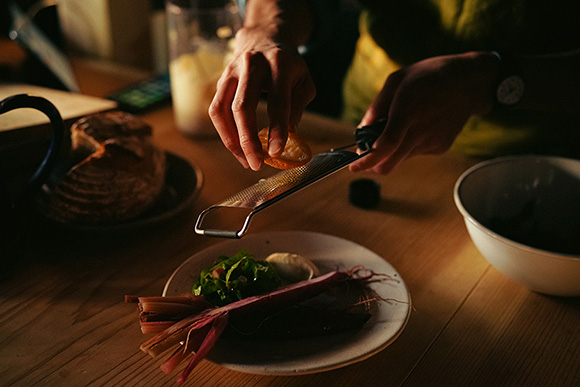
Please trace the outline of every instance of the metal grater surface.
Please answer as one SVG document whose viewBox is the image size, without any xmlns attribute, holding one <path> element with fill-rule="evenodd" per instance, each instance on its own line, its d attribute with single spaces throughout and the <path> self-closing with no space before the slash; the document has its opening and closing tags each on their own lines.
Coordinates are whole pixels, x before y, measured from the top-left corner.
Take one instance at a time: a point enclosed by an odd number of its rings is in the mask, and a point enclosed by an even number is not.
<svg viewBox="0 0 580 387">
<path fill-rule="evenodd" d="M 253 216 L 270 205 L 291 194 L 333 173 L 371 152 L 372 145 L 386 126 L 386 118 L 382 118 L 369 125 L 356 129 L 355 134 L 356 142 L 333 150 L 315 155 L 310 162 L 300 167 L 282 171 L 251 186 L 217 204 L 211 206 L 200 213 L 194 227 L 196 233 L 202 235 L 227 238 L 241 238 L 246 232 Z M 204 219 L 208 214 L 222 208 L 240 208 L 250 210 L 239 230 L 227 230 L 203 227 Z M 345 150 L 357 146 L 362 153 L 358 154 L 352 151 Z"/>
<path fill-rule="evenodd" d="M 321 153 L 313 157 L 310 162 L 300 167 L 282 171 L 251 186 L 217 204 L 216 206 L 247 208 L 257 209 L 270 204 L 336 171 L 349 164 L 361 156 L 353 152 L 340 150 Z"/>
</svg>

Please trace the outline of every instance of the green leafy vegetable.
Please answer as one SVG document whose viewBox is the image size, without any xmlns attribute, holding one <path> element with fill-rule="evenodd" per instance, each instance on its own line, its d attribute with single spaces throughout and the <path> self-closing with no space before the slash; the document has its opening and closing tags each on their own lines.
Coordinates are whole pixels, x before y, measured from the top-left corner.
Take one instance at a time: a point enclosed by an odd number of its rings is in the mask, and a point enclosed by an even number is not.
<svg viewBox="0 0 580 387">
<path fill-rule="evenodd" d="M 231 257 L 219 256 L 220 262 L 208 269 L 203 270 L 200 274 L 199 280 L 194 284 L 193 292 L 196 296 L 203 295 L 207 301 L 214 305 L 221 306 L 240 300 L 244 298 L 269 292 L 280 286 L 281 280 L 274 268 L 267 261 L 259 261 L 255 260 L 252 254 L 243 250 Z"/>
</svg>

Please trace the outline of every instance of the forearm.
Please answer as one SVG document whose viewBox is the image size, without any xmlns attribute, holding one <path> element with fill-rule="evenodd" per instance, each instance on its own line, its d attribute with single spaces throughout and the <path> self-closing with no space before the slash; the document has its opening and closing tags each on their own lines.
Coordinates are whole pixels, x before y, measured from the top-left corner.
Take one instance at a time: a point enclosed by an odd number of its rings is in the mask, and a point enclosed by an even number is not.
<svg viewBox="0 0 580 387">
<path fill-rule="evenodd" d="M 260 30 L 277 43 L 290 45 L 296 47 L 307 43 L 313 31 L 313 18 L 312 11 L 307 1 L 299 0 L 247 0 L 244 22 L 244 28 L 250 30 Z"/>
</svg>

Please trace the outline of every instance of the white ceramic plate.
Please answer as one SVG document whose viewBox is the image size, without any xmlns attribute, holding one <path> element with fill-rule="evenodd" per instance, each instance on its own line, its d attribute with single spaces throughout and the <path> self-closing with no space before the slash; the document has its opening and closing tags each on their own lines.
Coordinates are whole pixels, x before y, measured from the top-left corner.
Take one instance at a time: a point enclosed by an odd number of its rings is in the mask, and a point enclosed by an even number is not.
<svg viewBox="0 0 580 387">
<path fill-rule="evenodd" d="M 361 265 L 378 273 L 388 274 L 393 280 L 374 282 L 370 286 L 381 298 L 397 300 L 399 302 L 380 302 L 373 310 L 372 316 L 361 329 L 328 336 L 288 341 L 254 343 L 219 340 L 207 359 L 226 368 L 246 373 L 278 375 L 293 375 L 319 372 L 334 369 L 366 359 L 384 349 L 396 339 L 405 327 L 411 310 L 411 299 L 405 283 L 395 269 L 381 257 L 364 247 L 350 241 L 326 234 L 294 231 L 295 232 L 274 232 L 249 235 L 241 239 L 221 242 L 194 255 L 187 260 L 175 271 L 166 284 L 163 295 L 168 296 L 191 292 L 194 283 L 201 270 L 212 265 L 220 255 L 230 256 L 243 249 L 253 253 L 256 259 L 263 259 L 272 252 L 290 252 L 300 254 L 313 260 L 323 273 L 334 270 L 347 270 L 357 265 Z"/>
</svg>

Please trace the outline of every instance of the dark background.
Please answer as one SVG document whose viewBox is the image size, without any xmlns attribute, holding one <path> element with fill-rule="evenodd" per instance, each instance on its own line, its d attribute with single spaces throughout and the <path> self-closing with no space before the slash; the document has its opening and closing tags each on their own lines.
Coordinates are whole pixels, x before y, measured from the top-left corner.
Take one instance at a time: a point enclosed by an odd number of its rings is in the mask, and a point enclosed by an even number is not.
<svg viewBox="0 0 580 387">
<path fill-rule="evenodd" d="M 308 64 L 317 89 L 317 96 L 308 107 L 308 110 L 334 117 L 338 117 L 342 109 L 342 80 L 351 60 L 358 34 L 358 17 L 359 11 L 352 1 L 344 0 L 332 25 L 332 36 L 314 50 L 303 55 Z M 4 65 L 0 62 L 0 81 L 11 81 L 22 82 L 60 89 L 65 88 L 41 62 L 29 54 L 17 69 Z M 38 27 L 49 37 L 56 46 L 64 50 L 64 39 L 59 25 L 56 6 L 50 6 L 35 13 L 33 20 Z M 7 38 L 11 25 L 10 15 L 8 11 L 8 1 L 1 1 L 0 6 L 0 33 L 3 38 Z M 37 0 L 15 0 L 14 2 L 25 12 L 32 9 Z M 157 9 L 163 9 L 165 0 L 152 0 L 152 8 Z"/>
</svg>

